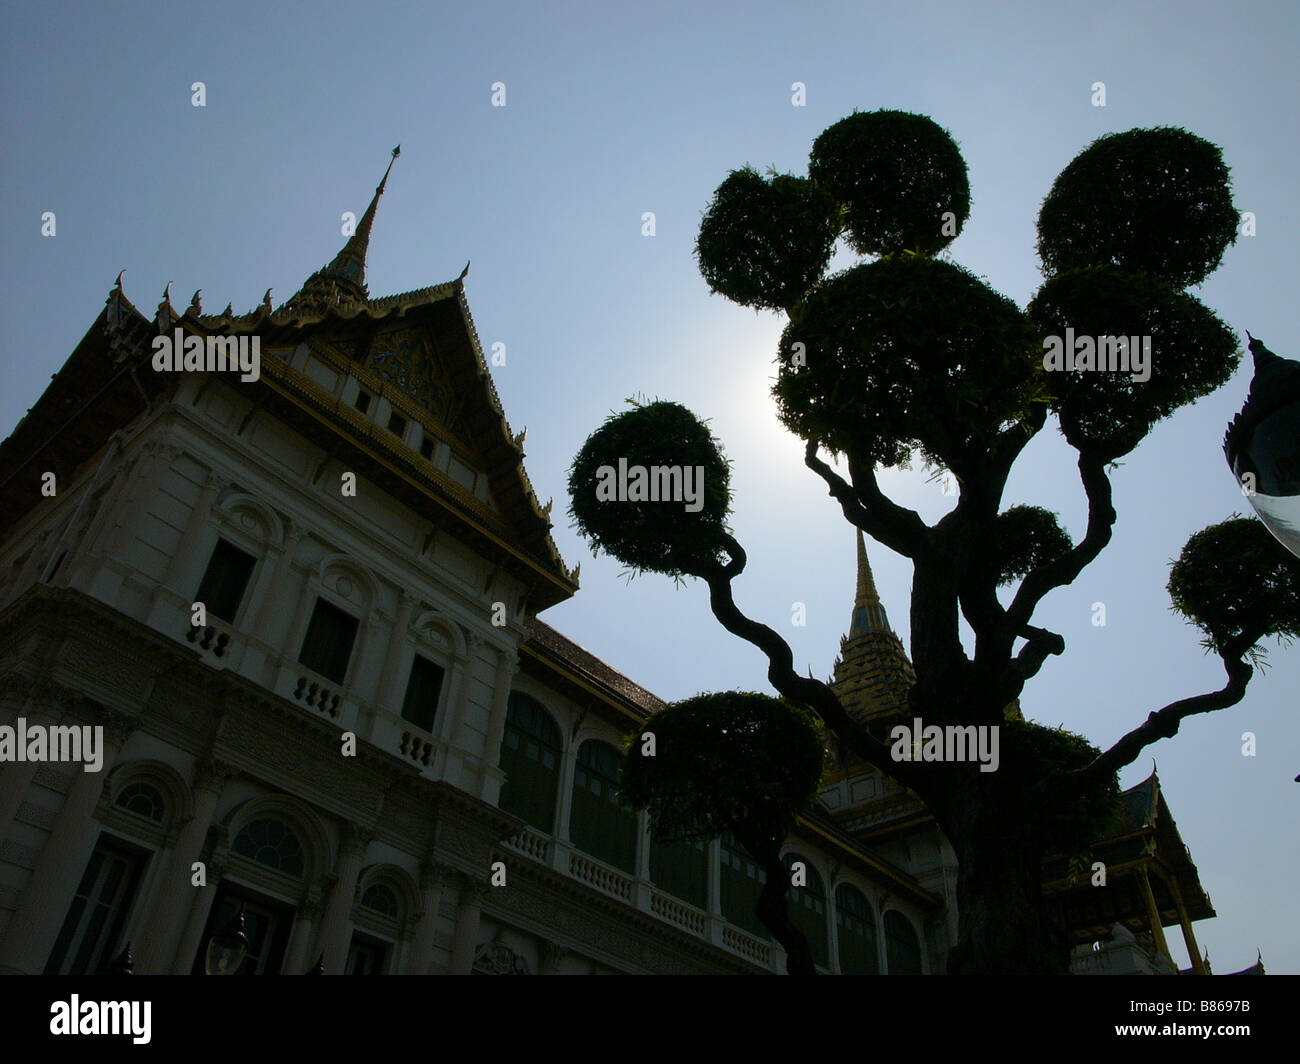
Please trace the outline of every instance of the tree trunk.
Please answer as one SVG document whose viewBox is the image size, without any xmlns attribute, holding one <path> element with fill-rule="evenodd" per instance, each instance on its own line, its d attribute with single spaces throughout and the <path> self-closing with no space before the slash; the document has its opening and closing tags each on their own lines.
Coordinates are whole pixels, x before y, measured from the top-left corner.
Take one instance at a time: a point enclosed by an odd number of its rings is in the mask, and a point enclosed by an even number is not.
<svg viewBox="0 0 1300 1064">
<path fill-rule="evenodd" d="M 757 915 L 787 953 L 787 975 L 817 975 L 816 969 L 810 947 L 805 936 L 789 918 L 787 899 L 790 887 L 789 873 L 780 858 L 780 839 L 773 841 L 752 832 L 735 830 L 736 837 L 764 869 L 766 880 L 757 902 Z"/>
<path fill-rule="evenodd" d="M 1042 848 L 1015 833 L 1015 826 L 1004 823 L 983 824 L 978 821 L 964 824 L 960 839 L 953 839 L 959 862 L 957 887 L 958 941 L 948 956 L 948 973 L 990 975 L 1027 974 L 1069 974 L 1070 951 L 1068 936 L 1055 907 L 1042 897 Z"/>
</svg>

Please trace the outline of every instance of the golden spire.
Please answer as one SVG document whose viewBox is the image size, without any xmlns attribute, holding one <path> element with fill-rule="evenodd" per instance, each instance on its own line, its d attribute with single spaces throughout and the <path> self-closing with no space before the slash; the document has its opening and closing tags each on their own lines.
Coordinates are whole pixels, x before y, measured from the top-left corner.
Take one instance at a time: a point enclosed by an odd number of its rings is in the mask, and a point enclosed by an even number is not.
<svg viewBox="0 0 1300 1064">
<path fill-rule="evenodd" d="M 368 245 L 379 200 L 383 193 L 394 161 L 400 156 L 400 145 L 392 150 L 390 161 L 369 205 L 345 245 L 328 265 L 310 276 L 299 291 L 283 305 L 302 312 L 321 312 L 330 308 L 365 303 L 369 297 L 365 282 L 365 270 Z"/>
<path fill-rule="evenodd" d="M 866 552 L 865 541 L 859 530 L 857 545 L 857 579 L 852 621 L 848 634 L 841 640 L 841 655 L 835 666 L 832 686 L 850 716 L 859 721 L 906 710 L 908 693 L 916 678 L 898 637 L 891 628 L 877 590 Z"/>
<path fill-rule="evenodd" d="M 874 582 L 874 577 L 867 556 L 863 531 L 857 530 L 857 584 L 852 621 L 848 639 L 869 632 L 892 633 L 885 611 Z"/>
</svg>

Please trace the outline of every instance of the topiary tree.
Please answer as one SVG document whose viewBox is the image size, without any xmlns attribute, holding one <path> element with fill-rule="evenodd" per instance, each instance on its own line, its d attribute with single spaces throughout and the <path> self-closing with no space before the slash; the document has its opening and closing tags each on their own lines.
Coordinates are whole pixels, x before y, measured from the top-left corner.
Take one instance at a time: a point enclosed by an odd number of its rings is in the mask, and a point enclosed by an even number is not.
<svg viewBox="0 0 1300 1064">
<path fill-rule="evenodd" d="M 959 932 L 947 966 L 952 973 L 1066 973 L 1069 965 L 1068 931 L 1042 897 L 1042 861 L 1046 852 L 1077 847 L 1104 830 L 1119 770 L 1190 716 L 1240 702 L 1263 638 L 1295 634 L 1300 606 L 1300 565 L 1255 522 L 1228 522 L 1191 537 L 1170 579 L 1175 606 L 1203 630 L 1229 676 L 1224 689 L 1173 701 L 1106 749 L 1006 714 L 1049 657 L 1065 652 L 1064 638 L 1032 622 L 1043 597 L 1075 580 L 1109 543 L 1115 519 L 1109 470 L 1161 420 L 1228 381 L 1240 357 L 1237 340 L 1215 313 L 1185 291 L 1216 268 L 1236 232 L 1227 171 L 1218 148 L 1181 129 L 1135 130 L 1098 139 L 1064 169 L 1044 202 L 1037 225 L 1045 283 L 1024 310 L 958 265 L 934 258 L 960 231 L 970 211 L 965 164 L 951 137 L 926 116 L 881 111 L 853 115 L 827 129 L 813 144 L 808 178 L 737 171 L 723 182 L 703 218 L 696 249 L 701 271 L 714 291 L 747 306 L 778 308 L 787 314 L 774 389 L 781 421 L 805 442 L 805 463 L 823 480 L 848 521 L 912 562 L 910 712 L 928 724 L 1005 728 L 999 771 L 983 773 L 974 761 L 894 760 L 888 743 L 851 719 L 828 684 L 796 673 L 789 644 L 736 606 L 732 584 L 745 571 L 746 553 L 725 525 L 729 491 L 719 444 L 689 411 L 639 408 L 614 417 L 585 443 L 573 465 L 571 515 L 589 541 L 637 569 L 698 577 L 708 583 L 712 610 L 724 627 L 766 653 L 769 680 L 783 698 L 814 713 L 848 750 L 921 797 L 957 852 Z M 1046 510 L 1002 504 L 1011 466 L 1051 415 L 1073 450 L 1089 509 L 1086 533 L 1074 543 Z M 592 471 L 630 454 L 712 471 L 706 504 L 696 512 L 645 497 L 603 502 L 593 489 Z M 882 493 L 875 468 L 904 465 L 914 455 L 950 468 L 960 486 L 957 505 L 933 526 Z M 826 277 L 828 224 L 869 260 Z M 961 644 L 961 621 L 973 632 L 973 655 Z M 847 479 L 821 456 L 843 456 Z"/>
<path fill-rule="evenodd" d="M 724 692 L 700 695 L 671 704 L 652 716 L 642 731 L 628 740 L 622 775 L 622 793 L 629 803 L 648 810 L 654 839 L 661 842 L 693 837 L 710 839 L 729 832 L 749 851 L 767 876 L 757 904 L 757 915 L 786 951 L 789 974 L 817 974 L 807 939 L 790 919 L 786 903 L 790 882 L 780 855 L 782 843 L 794 825 L 798 813 L 811 807 L 821 780 L 824 758 L 819 728 L 808 711 L 759 693 Z"/>
</svg>

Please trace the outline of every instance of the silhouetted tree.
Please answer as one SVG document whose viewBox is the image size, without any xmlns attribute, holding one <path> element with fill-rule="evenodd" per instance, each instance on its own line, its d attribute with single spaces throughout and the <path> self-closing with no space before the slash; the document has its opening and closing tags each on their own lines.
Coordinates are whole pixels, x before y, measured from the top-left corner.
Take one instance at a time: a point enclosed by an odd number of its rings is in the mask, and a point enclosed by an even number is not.
<svg viewBox="0 0 1300 1064">
<path fill-rule="evenodd" d="M 807 711 L 759 693 L 724 692 L 700 695 L 671 704 L 650 717 L 642 731 L 628 739 L 622 775 L 622 792 L 629 803 L 649 811 L 654 838 L 661 842 L 693 838 L 711 839 L 728 832 L 746 848 L 767 876 L 757 902 L 757 915 L 786 951 L 789 974 L 816 974 L 809 943 L 788 915 L 789 876 L 781 859 L 781 846 L 799 814 L 813 804 L 821 778 L 824 752 L 817 723 Z"/>
<path fill-rule="evenodd" d="M 1105 829 L 1117 790 L 1117 772 L 1189 716 L 1240 702 L 1263 638 L 1300 633 L 1300 565 L 1255 521 L 1230 520 L 1191 537 L 1170 577 L 1174 607 L 1203 630 L 1229 676 L 1222 690 L 1174 700 L 1104 751 L 1077 737 L 1006 714 L 1047 658 L 1065 651 L 1063 637 L 1031 622 L 1045 595 L 1074 581 L 1110 542 L 1115 516 L 1109 470 L 1162 419 L 1227 382 L 1240 357 L 1236 338 L 1211 310 L 1184 290 L 1216 269 L 1237 231 L 1227 171 L 1217 147 L 1181 129 L 1134 130 L 1097 139 L 1063 170 L 1041 207 L 1038 230 L 1044 284 L 1024 310 L 958 264 L 934 257 L 960 232 L 971 207 L 965 162 L 949 134 L 924 116 L 882 110 L 855 114 L 826 129 L 813 143 L 808 178 L 736 170 L 721 183 L 703 217 L 696 248 L 701 272 L 712 289 L 743 305 L 785 312 L 774 391 L 781 421 L 806 443 L 805 462 L 825 483 L 849 522 L 913 562 L 909 645 L 916 676 L 909 709 L 927 724 L 1002 727 L 999 771 L 985 773 L 976 762 L 893 760 L 888 743 L 851 719 L 827 683 L 795 673 L 791 648 L 773 629 L 742 614 L 732 595 L 747 556 L 726 525 L 730 502 L 726 459 L 704 423 L 676 403 L 656 402 L 613 416 L 587 440 L 570 469 L 571 515 L 587 540 L 636 569 L 701 578 L 718 621 L 767 655 L 769 681 L 787 701 L 811 709 L 852 753 L 918 794 L 958 854 L 959 935 L 947 964 L 951 973 L 1066 973 L 1069 962 L 1068 930 L 1041 893 L 1044 854 L 1085 844 Z M 1051 414 L 1074 451 L 1088 510 L 1087 531 L 1074 543 L 1051 514 L 1035 506 L 1002 507 L 1009 470 Z M 706 468 L 699 511 L 633 494 L 614 504 L 594 490 L 599 469 L 631 464 Z M 933 526 L 882 493 L 875 469 L 904 465 L 913 455 L 951 471 L 960 486 L 956 506 Z M 1134 338 L 1108 357 L 1128 356 L 1127 372 L 1096 370 L 1100 337 Z M 852 250 L 875 258 L 825 277 L 835 239 L 842 235 Z M 962 647 L 961 620 L 973 633 L 973 655 Z M 1093 338 L 1092 362 L 1085 346 L 1068 347 L 1071 337 Z M 821 456 L 842 456 L 847 478 Z M 1143 338 L 1150 338 L 1150 364 L 1143 370 Z M 1052 350 L 1067 362 L 1054 372 Z"/>
</svg>

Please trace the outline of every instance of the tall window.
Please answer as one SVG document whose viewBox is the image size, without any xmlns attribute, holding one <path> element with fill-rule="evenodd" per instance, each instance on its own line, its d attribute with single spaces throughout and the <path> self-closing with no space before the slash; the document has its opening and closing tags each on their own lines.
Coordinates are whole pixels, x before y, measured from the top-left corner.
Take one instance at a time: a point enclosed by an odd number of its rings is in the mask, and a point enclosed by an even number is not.
<svg viewBox="0 0 1300 1064">
<path fill-rule="evenodd" d="M 861 891 L 848 884 L 841 884 L 836 891 L 836 919 L 840 969 L 842 975 L 879 974 L 876 922 L 868 901 Z"/>
<path fill-rule="evenodd" d="M 884 914 L 884 928 L 886 939 L 888 974 L 922 974 L 920 947 L 915 931 L 910 922 L 899 912 L 892 910 Z"/>
<path fill-rule="evenodd" d="M 120 934 L 134 896 L 143 862 L 142 858 L 107 841 L 101 841 L 96 847 L 88 863 L 45 969 L 45 974 L 94 974 L 98 968 L 112 959 L 108 954 Z"/>
<path fill-rule="evenodd" d="M 209 614 L 229 623 L 233 623 L 235 615 L 242 600 L 256 560 L 253 556 L 235 547 L 223 539 L 218 539 L 207 568 L 196 593 L 194 601 L 204 603 Z"/>
<path fill-rule="evenodd" d="M 797 861 L 803 864 L 804 886 L 792 885 L 788 896 L 790 920 L 806 936 L 815 963 L 826 968 L 829 964 L 828 941 L 828 927 L 825 889 L 819 874 L 808 859 L 796 854 L 788 854 L 782 859 L 790 879 L 794 877 L 792 866 Z"/>
<path fill-rule="evenodd" d="M 499 805 L 501 809 L 520 817 L 534 827 L 548 834 L 554 830 L 555 801 L 558 789 L 561 738 L 559 729 L 545 708 L 533 698 L 520 692 L 511 692 L 499 764 L 508 777 L 500 792 Z"/>
<path fill-rule="evenodd" d="M 358 620 L 322 598 L 318 598 L 298 659 L 305 667 L 338 684 L 343 684 L 358 628 Z"/>
<path fill-rule="evenodd" d="M 618 782 L 621 758 L 617 750 L 610 744 L 593 739 L 583 743 L 578 752 L 573 787 L 570 820 L 570 838 L 574 845 L 585 852 L 629 873 L 634 872 L 638 831 L 637 816 L 618 796 Z"/>
<path fill-rule="evenodd" d="M 763 939 L 770 939 L 770 933 L 760 920 L 757 911 L 758 898 L 766 881 L 765 871 L 758 866 L 745 848 L 728 833 L 721 839 L 720 872 L 721 903 L 724 917 L 731 923 Z"/>
<path fill-rule="evenodd" d="M 700 839 L 687 839 L 661 843 L 652 841 L 650 852 L 650 879 L 660 889 L 700 909 L 707 909 L 708 860 L 707 841 Z"/>
<path fill-rule="evenodd" d="M 417 654 L 413 661 L 402 710 L 402 717 L 411 723 L 427 732 L 432 732 L 445 670 Z"/>
</svg>

